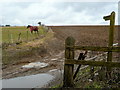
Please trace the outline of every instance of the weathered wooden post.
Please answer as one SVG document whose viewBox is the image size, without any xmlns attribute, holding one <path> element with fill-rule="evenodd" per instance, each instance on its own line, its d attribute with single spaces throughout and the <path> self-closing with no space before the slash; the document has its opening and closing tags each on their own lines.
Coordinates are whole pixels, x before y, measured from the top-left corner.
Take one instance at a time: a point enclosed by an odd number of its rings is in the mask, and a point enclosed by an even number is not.
<svg viewBox="0 0 120 90">
<path fill-rule="evenodd" d="M 118 7 L 118 45 L 120 48 L 120 2 L 119 0 Z M 120 62 L 120 52 L 117 54 L 119 54 L 118 57 L 118 62 Z"/>
<path fill-rule="evenodd" d="M 73 79 L 75 79 L 77 75 L 77 73 L 78 73 L 81 66 L 81 63 L 77 68 L 75 74 L 73 75 Z M 82 54 L 84 53 L 80 53 L 78 59 L 79 60 L 83 60 L 84 55 Z"/>
<path fill-rule="evenodd" d="M 27 32 L 27 42 L 28 40 L 28 30 Z"/>
<path fill-rule="evenodd" d="M 110 20 L 110 24 L 109 37 L 109 42 L 108 47 L 112 47 L 113 45 L 114 35 L 115 21 L 115 12 L 114 11 L 110 14 L 112 15 L 102 17 L 106 20 L 104 21 Z M 112 52 L 110 50 L 107 55 L 107 61 L 110 62 L 112 61 Z M 108 78 L 111 78 L 111 68 L 108 68 L 108 76 L 107 74 Z"/>
<path fill-rule="evenodd" d="M 8 28 L 8 38 L 9 44 L 11 41 L 10 32 Z"/>
<path fill-rule="evenodd" d="M 78 60 L 84 60 L 86 56 L 87 52 L 86 50 L 84 54 L 82 53 L 79 54 Z M 78 73 L 81 66 L 81 63 L 77 68 L 73 76 L 73 81 L 75 79 Z"/>
<path fill-rule="evenodd" d="M 13 35 L 11 33 L 10 40 L 11 38 L 11 43 L 13 43 Z"/>
<path fill-rule="evenodd" d="M 118 3 L 118 45 L 120 48 L 120 0 Z M 118 54 L 118 62 L 120 62 L 120 51 Z"/>
<path fill-rule="evenodd" d="M 73 87 L 74 85 L 73 78 L 73 74 L 74 70 L 73 72 L 74 68 L 74 64 L 65 64 L 64 67 L 64 74 L 63 87 Z M 72 37 L 68 37 L 65 42 L 65 61 L 72 59 L 74 59 L 74 49 L 71 49 L 70 47 L 74 47 L 75 41 L 76 40 Z M 67 46 L 71 46 L 69 47 Z"/>
<path fill-rule="evenodd" d="M 21 33 L 19 33 L 18 36 L 18 43 L 20 41 L 21 37 Z"/>
<path fill-rule="evenodd" d="M 118 3 L 118 45 L 120 48 L 120 0 Z M 117 69 L 118 74 L 117 77 L 118 77 L 118 81 L 120 81 L 120 68 Z M 120 51 L 118 54 L 118 62 L 120 62 Z"/>
</svg>

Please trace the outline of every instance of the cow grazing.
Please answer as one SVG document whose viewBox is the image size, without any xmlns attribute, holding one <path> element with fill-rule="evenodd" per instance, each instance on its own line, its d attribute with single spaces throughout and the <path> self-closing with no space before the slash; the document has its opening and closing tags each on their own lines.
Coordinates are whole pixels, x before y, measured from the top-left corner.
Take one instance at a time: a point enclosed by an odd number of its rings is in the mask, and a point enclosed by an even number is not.
<svg viewBox="0 0 120 90">
<path fill-rule="evenodd" d="M 31 33 L 33 34 L 33 31 L 38 33 L 39 31 L 38 32 L 38 28 L 39 27 L 35 26 L 28 25 L 27 28 L 30 28 Z"/>
</svg>

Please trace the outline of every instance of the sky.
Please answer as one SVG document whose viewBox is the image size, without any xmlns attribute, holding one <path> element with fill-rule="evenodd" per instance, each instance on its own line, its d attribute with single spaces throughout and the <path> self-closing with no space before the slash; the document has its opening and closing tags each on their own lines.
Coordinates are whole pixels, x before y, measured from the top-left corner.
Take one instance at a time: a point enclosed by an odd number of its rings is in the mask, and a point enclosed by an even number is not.
<svg viewBox="0 0 120 90">
<path fill-rule="evenodd" d="M 47 0 L 38 0 L 36 1 L 32 0 L 28 1 L 24 0 L 25 1 L 16 0 L 12 0 L 8 2 L 5 0 L 5 1 L 0 3 L 0 11 L 1 9 L 2 13 L 0 13 L 0 25 L 8 25 L 6 24 L 13 26 L 21 26 L 34 25 L 34 26 L 38 25 L 38 22 L 41 22 L 42 24 L 49 25 L 108 25 L 109 23 L 109 22 L 104 20 L 103 17 L 104 16 L 110 15 L 111 12 L 114 11 L 116 12 L 116 21 L 115 23 L 117 26 L 118 22 L 118 1 L 114 2 L 113 1 L 109 2 L 106 1 L 102 2 L 97 1 L 89 2 L 85 0 L 86 1 L 78 1 L 76 2 L 72 0 L 73 1 L 62 1 L 58 2 L 54 0 L 51 0 L 51 2 Z"/>
</svg>

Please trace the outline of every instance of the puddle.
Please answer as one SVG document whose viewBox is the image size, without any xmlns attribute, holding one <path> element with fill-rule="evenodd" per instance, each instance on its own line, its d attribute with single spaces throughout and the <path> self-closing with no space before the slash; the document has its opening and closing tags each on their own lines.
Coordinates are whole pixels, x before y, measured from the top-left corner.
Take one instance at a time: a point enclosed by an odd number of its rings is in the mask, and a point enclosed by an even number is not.
<svg viewBox="0 0 120 90">
<path fill-rule="evenodd" d="M 2 90 L 2 81 L 0 77 L 0 90 Z"/>
<path fill-rule="evenodd" d="M 51 75 L 47 74 L 36 74 L 38 75 L 33 75 L 21 77 L 14 78 L 10 79 L 6 79 L 0 80 L 0 83 L 2 80 L 2 88 L 33 88 L 38 87 L 36 86 L 42 87 L 47 84 L 52 80 L 55 78 Z"/>
<path fill-rule="evenodd" d="M 46 63 L 36 62 L 32 62 L 34 63 L 30 63 L 26 65 L 22 66 L 22 68 L 43 68 L 49 65 Z"/>
</svg>

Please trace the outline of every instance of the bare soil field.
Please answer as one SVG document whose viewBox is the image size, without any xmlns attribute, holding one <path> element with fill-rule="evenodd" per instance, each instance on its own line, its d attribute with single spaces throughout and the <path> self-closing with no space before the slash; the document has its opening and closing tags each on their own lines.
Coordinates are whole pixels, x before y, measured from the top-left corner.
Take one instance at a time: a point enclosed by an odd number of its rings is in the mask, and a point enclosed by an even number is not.
<svg viewBox="0 0 120 90">
<path fill-rule="evenodd" d="M 76 44 L 80 45 L 91 46 L 106 46 L 108 45 L 108 41 L 109 35 L 108 37 L 109 33 L 109 26 L 105 26 L 95 25 L 93 26 L 48 26 L 55 32 L 55 36 L 60 39 L 64 41 L 68 36 L 73 36 L 75 38 L 76 42 Z M 118 38 L 117 40 L 118 34 L 118 26 L 115 27 L 114 39 L 114 43 L 117 42 Z"/>
</svg>

